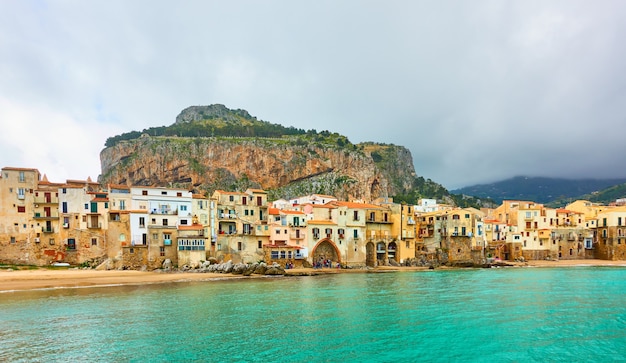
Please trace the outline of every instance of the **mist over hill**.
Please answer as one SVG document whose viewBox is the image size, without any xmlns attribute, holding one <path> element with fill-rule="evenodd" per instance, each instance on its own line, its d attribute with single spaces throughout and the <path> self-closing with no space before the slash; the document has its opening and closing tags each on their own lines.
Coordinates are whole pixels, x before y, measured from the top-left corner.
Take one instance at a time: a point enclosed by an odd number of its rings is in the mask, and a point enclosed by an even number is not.
<svg viewBox="0 0 626 363">
<path fill-rule="evenodd" d="M 617 185 L 622 184 L 626 182 L 626 178 L 618 179 L 577 179 L 577 180 L 557 178 L 519 176 L 493 183 L 474 185 L 450 191 L 452 193 L 470 195 L 481 198 L 490 198 L 499 204 L 503 200 L 528 200 L 540 203 L 548 203 L 558 200 L 566 200 L 575 199 Z"/>
</svg>

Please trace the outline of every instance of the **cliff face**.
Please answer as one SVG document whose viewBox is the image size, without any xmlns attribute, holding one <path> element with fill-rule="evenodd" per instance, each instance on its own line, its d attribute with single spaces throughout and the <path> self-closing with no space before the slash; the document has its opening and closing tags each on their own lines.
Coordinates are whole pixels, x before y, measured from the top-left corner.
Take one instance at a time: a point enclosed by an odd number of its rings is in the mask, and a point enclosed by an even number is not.
<svg viewBox="0 0 626 363">
<path fill-rule="evenodd" d="M 372 200 L 381 196 L 390 196 L 405 192 L 411 188 L 415 175 L 410 152 L 403 147 L 369 144 L 356 150 L 327 147 L 315 144 L 304 145 L 284 139 L 193 137 L 152 137 L 144 135 L 140 138 L 120 142 L 103 150 L 100 155 L 102 172 L 99 182 L 132 185 L 175 186 L 193 188 L 197 190 L 211 192 L 216 189 L 244 189 L 248 187 L 257 187 L 269 190 L 282 190 L 277 197 L 290 197 L 292 193 L 320 193 L 331 194 L 343 199 L 355 199 Z"/>
</svg>

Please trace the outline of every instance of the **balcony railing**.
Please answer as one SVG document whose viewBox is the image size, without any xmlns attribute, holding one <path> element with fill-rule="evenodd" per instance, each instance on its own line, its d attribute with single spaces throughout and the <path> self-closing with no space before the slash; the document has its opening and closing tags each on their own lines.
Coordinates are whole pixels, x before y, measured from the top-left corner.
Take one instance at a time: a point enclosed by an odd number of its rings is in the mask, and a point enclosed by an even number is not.
<svg viewBox="0 0 626 363">
<path fill-rule="evenodd" d="M 55 233 L 55 229 L 52 227 L 44 227 L 46 226 L 42 227 L 42 232 L 45 233 Z"/>
<path fill-rule="evenodd" d="M 51 213 L 46 215 L 45 213 L 40 213 L 36 212 L 33 218 L 36 219 L 45 220 L 49 220 L 58 219 L 59 217 L 58 213 Z"/>
<path fill-rule="evenodd" d="M 54 196 L 56 197 L 49 196 L 51 197 L 47 198 L 44 196 L 36 196 L 35 195 L 33 204 L 59 204 L 59 202 L 58 197 Z"/>
</svg>

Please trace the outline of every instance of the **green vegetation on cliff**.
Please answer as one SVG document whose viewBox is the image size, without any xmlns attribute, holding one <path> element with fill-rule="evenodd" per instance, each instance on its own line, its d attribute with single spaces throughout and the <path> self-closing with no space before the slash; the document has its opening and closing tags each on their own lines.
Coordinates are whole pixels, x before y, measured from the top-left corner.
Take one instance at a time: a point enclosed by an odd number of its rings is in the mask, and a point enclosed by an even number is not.
<svg viewBox="0 0 626 363">
<path fill-rule="evenodd" d="M 219 137 L 284 139 L 295 144 L 305 145 L 309 143 L 316 143 L 326 146 L 345 147 L 353 150 L 357 148 L 345 136 L 327 131 L 318 132 L 314 129 L 307 130 L 291 127 L 286 127 L 281 125 L 259 120 L 251 116 L 244 110 L 231 110 L 222 105 L 213 105 L 209 106 L 194 106 L 182 111 L 175 123 L 169 126 L 150 127 L 141 131 L 133 131 L 110 137 L 106 140 L 105 147 L 112 147 L 122 141 L 137 139 L 143 134 L 151 136 L 190 137 Z"/>
</svg>

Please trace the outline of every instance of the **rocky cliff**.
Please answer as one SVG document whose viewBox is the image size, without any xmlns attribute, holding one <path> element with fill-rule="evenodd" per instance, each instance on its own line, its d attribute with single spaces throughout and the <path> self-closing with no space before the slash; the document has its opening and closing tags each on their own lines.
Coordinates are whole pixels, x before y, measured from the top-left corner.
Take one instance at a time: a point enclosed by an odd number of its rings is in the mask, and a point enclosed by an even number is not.
<svg viewBox="0 0 626 363">
<path fill-rule="evenodd" d="M 185 187 L 210 194 L 214 189 L 243 190 L 248 187 L 256 187 L 271 191 L 273 197 L 288 197 L 310 193 L 331 194 L 343 199 L 355 199 L 372 200 L 379 197 L 406 193 L 414 185 L 415 173 L 410 152 L 402 146 L 373 144 L 353 145 L 345 141 L 333 143 L 321 142 L 319 136 L 309 134 L 278 137 L 218 136 L 198 137 L 148 136 L 148 132 L 137 138 L 117 141 L 100 153 L 102 174 L 99 182 L 132 185 L 170 186 Z M 211 132 L 225 123 L 239 123 L 238 118 L 259 122 L 241 110 L 230 111 L 219 104 L 216 110 L 196 107 L 185 109 L 177 119 L 176 124 L 206 122 L 212 118 Z"/>
</svg>

